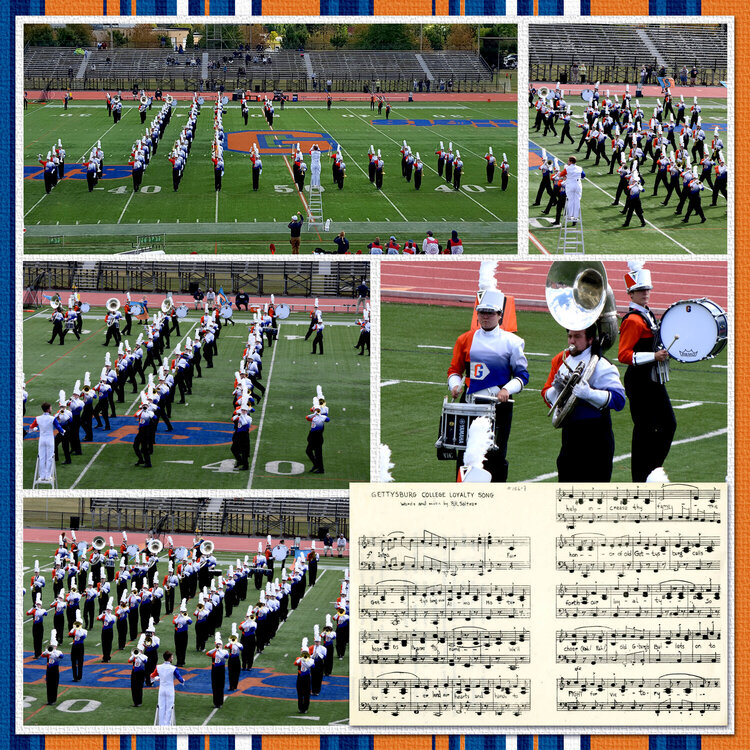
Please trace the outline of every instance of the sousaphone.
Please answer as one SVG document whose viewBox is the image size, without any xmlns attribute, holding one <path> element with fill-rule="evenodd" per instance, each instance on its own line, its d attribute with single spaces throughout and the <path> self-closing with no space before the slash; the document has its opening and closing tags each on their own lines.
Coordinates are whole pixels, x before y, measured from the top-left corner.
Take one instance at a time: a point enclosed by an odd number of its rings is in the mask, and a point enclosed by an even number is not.
<svg viewBox="0 0 750 750">
<path fill-rule="evenodd" d="M 555 261 L 551 266 L 546 280 L 545 293 L 548 309 L 557 323 L 568 330 L 585 330 L 596 324 L 601 351 L 606 351 L 614 344 L 618 331 L 616 307 L 613 291 L 609 285 L 603 263 L 591 261 Z M 549 411 L 554 427 L 559 428 L 573 408 L 577 399 L 572 392 L 575 384 L 589 381 L 600 358 L 593 354 L 587 364 L 581 363 L 573 371 L 563 359 L 563 366 L 571 370 L 563 389 Z"/>
</svg>

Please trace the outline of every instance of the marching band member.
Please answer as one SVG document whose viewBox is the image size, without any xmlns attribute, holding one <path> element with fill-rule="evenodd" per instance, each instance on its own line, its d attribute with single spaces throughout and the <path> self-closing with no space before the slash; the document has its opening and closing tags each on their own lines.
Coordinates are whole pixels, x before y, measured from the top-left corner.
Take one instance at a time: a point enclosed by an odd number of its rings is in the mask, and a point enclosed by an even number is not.
<svg viewBox="0 0 750 750">
<path fill-rule="evenodd" d="M 480 272 L 480 289 L 485 290 L 481 300 L 477 305 L 479 328 L 462 334 L 455 343 L 452 360 L 448 372 L 448 386 L 453 397 L 473 401 L 478 397 L 490 399 L 497 402 L 495 408 L 495 442 L 498 448 L 488 452 L 485 467 L 491 474 L 495 482 L 507 481 L 508 467 L 506 455 L 512 420 L 512 405 L 511 396 L 520 392 L 529 380 L 528 365 L 524 352 L 524 341 L 519 337 L 500 328 L 505 304 L 505 297 L 496 286 L 494 275 L 496 263 L 483 263 Z M 463 458 L 459 451 L 459 462 Z"/>
<path fill-rule="evenodd" d="M 49 645 L 44 653 L 47 663 L 45 678 L 46 683 L 47 705 L 53 705 L 57 700 L 58 689 L 59 683 L 59 664 L 63 657 L 63 653 L 57 648 L 58 644 L 56 633 L 57 631 L 53 629 L 50 638 Z"/>
<path fill-rule="evenodd" d="M 318 398 L 313 398 L 313 413 L 306 416 L 306 420 L 311 423 L 308 435 L 307 442 L 306 454 L 313 464 L 310 473 L 316 473 L 320 474 L 325 473 L 324 468 L 322 450 L 324 439 L 324 433 L 325 423 L 330 422 L 330 418 L 326 415 L 322 415 Z"/>
<path fill-rule="evenodd" d="M 240 623 L 239 627 L 242 632 L 241 638 L 242 654 L 241 670 L 249 672 L 252 668 L 256 644 L 256 633 L 257 625 L 255 615 L 254 606 L 248 606 L 245 619 Z"/>
<path fill-rule="evenodd" d="M 541 394 L 548 406 L 552 406 L 558 398 L 573 371 L 582 363 L 586 368 L 592 356 L 600 357 L 591 376 L 586 382 L 581 381 L 574 386 L 571 395 L 577 399 L 573 410 L 563 421 L 561 449 L 557 459 L 558 481 L 610 482 L 611 478 L 615 445 L 611 422 L 610 410 L 621 411 L 625 403 L 625 392 L 620 380 L 617 368 L 604 358 L 601 352 L 597 328 L 596 323 L 585 330 L 568 330 L 568 348 L 554 357 L 550 372 Z"/>
<path fill-rule="evenodd" d="M 73 640 L 71 648 L 71 667 L 73 678 L 73 682 L 78 682 L 82 681 L 84 657 L 84 642 L 88 632 L 83 627 L 83 621 L 81 617 L 80 610 L 76 612 L 74 625 L 68 634 Z"/>
<path fill-rule="evenodd" d="M 32 632 L 34 647 L 34 659 L 39 658 L 42 654 L 42 644 L 44 636 L 44 618 L 48 613 L 42 604 L 42 596 L 40 592 L 36 594 L 36 598 L 34 606 L 25 613 L 33 618 Z M 35 562 L 38 570 L 38 561 Z"/>
<path fill-rule="evenodd" d="M 306 713 L 309 707 L 311 690 L 311 671 L 314 666 L 314 661 L 310 656 L 307 637 L 302 639 L 300 656 L 296 659 L 294 663 L 298 670 L 296 686 L 298 701 L 298 711 L 303 714 Z"/>
<path fill-rule="evenodd" d="M 51 414 L 51 405 L 45 401 L 41 406 L 43 413 L 35 418 L 29 428 L 29 432 L 39 431 L 38 460 L 38 474 L 41 482 L 50 482 L 54 474 L 54 431 L 56 430 L 60 433 L 66 432 L 56 417 Z"/>
<path fill-rule="evenodd" d="M 227 644 L 228 656 L 227 662 L 228 682 L 228 687 L 230 691 L 236 690 L 238 685 L 241 668 L 240 659 L 243 650 L 243 646 L 239 641 L 237 630 L 237 623 L 232 623 L 232 633 Z"/>
<path fill-rule="evenodd" d="M 172 664 L 173 654 L 169 651 L 165 651 L 162 664 L 155 668 L 151 674 L 151 679 L 159 681 L 158 708 L 158 725 L 163 726 L 173 725 L 172 716 L 175 701 L 174 680 L 177 679 L 180 685 L 184 685 L 185 681 L 177 667 Z"/>
<path fill-rule="evenodd" d="M 324 664 L 326 657 L 327 651 L 326 647 L 322 645 L 319 624 L 314 624 L 314 633 L 313 644 L 309 649 L 309 654 L 313 661 L 313 665 L 311 669 L 311 694 L 315 696 L 320 695 L 324 673 Z"/>
<path fill-rule="evenodd" d="M 627 366 L 624 382 L 633 422 L 631 473 L 633 482 L 644 482 L 653 469 L 663 466 L 670 449 L 676 426 L 676 420 L 666 388 L 658 376 L 657 363 L 668 363 L 668 351 L 656 347 L 657 320 L 648 306 L 650 292 L 653 288 L 650 271 L 639 261 L 629 261 L 629 272 L 625 276 L 625 284 L 631 300 L 629 311 L 621 321 L 618 360 Z"/>
<path fill-rule="evenodd" d="M 105 612 L 98 616 L 96 619 L 102 621 L 102 662 L 107 664 L 110 660 L 114 633 L 113 628 L 118 619 L 112 612 L 112 603 L 107 603 Z"/>
<path fill-rule="evenodd" d="M 219 708 L 223 705 L 224 699 L 225 664 L 230 653 L 224 648 L 220 633 L 217 631 L 215 634 L 215 644 L 214 648 L 206 652 L 206 655 L 212 658 L 211 679 L 213 698 L 213 704 L 215 708 Z"/>
<path fill-rule="evenodd" d="M 131 652 L 131 656 L 128 659 L 128 663 L 132 664 L 131 679 L 131 693 L 134 707 L 140 707 L 142 704 L 143 691 L 147 658 L 143 652 L 145 639 L 145 635 L 141 635 L 137 647 Z"/>
</svg>

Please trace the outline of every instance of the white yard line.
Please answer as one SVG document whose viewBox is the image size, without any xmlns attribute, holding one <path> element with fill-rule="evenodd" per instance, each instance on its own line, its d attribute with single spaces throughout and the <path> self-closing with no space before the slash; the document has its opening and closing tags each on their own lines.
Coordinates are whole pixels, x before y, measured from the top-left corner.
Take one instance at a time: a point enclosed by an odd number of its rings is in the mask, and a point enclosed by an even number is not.
<svg viewBox="0 0 750 750">
<path fill-rule="evenodd" d="M 96 460 L 108 443 L 103 443 L 74 482 L 69 489 L 75 489 L 79 483 Z M 126 411 L 123 416 L 128 416 L 132 410 L 140 400 L 140 393 Z M 196 321 L 186 335 L 180 341 L 181 344 L 190 334 L 197 324 Z"/>
<path fill-rule="evenodd" d="M 489 214 L 499 222 L 503 221 L 489 209 L 481 203 L 472 197 L 469 193 L 462 189 L 456 192 L 458 192 L 468 198 L 478 206 Z M 381 135 L 397 145 L 401 145 L 397 141 L 384 133 L 369 122 L 365 123 L 374 129 Z M 427 162 L 423 162 L 428 169 L 437 174 L 437 170 L 430 166 Z M 352 111 L 347 108 L 350 113 Z"/>
<path fill-rule="evenodd" d="M 249 473 L 247 489 L 251 489 L 258 454 L 261 440 L 261 435 L 264 422 L 265 413 L 270 390 L 270 386 L 276 352 L 279 345 L 280 337 L 276 341 L 273 350 L 270 367 L 268 373 L 268 377 L 266 383 L 266 390 L 263 396 L 263 403 L 255 444 L 255 448 Z"/>
<path fill-rule="evenodd" d="M 391 205 L 402 218 L 405 221 L 409 221 L 382 189 L 378 191 Z M 369 179 L 369 175 L 365 171 L 348 151 L 342 147 L 341 149 L 343 153 L 347 154 L 358 169 Z M 309 111 L 308 108 L 304 108 L 307 113 L 316 123 L 320 127 L 321 131 L 325 131 L 322 125 Z"/>
<path fill-rule="evenodd" d="M 671 446 L 686 444 L 716 437 L 727 434 L 728 430 L 724 428 L 715 431 L 679 440 L 673 442 Z M 534 482 L 538 482 L 557 477 L 557 473 L 553 472 L 534 477 L 523 481 Z M 630 453 L 615 456 L 612 462 L 620 462 L 631 457 Z"/>
<path fill-rule="evenodd" d="M 132 199 L 135 194 L 135 191 L 132 191 L 118 219 L 117 224 L 120 224 L 123 217 Z"/>
<path fill-rule="evenodd" d="M 696 254 L 680 243 L 675 239 L 648 220 L 644 219 L 648 225 L 678 246 L 690 255 Z M 594 182 L 587 176 L 585 180 L 609 197 L 614 200 L 614 196 Z M 534 144 L 539 148 L 544 148 L 530 139 L 529 142 Z M 547 153 L 555 156 L 551 151 L 547 150 Z"/>
</svg>

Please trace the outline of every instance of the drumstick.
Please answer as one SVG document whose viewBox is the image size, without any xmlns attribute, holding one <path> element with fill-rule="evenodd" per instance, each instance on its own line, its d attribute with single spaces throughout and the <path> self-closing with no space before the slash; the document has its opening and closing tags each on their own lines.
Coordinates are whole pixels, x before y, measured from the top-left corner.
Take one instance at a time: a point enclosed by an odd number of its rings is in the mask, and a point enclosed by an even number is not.
<svg viewBox="0 0 750 750">
<path fill-rule="evenodd" d="M 670 344 L 665 350 L 668 352 L 669 350 L 673 345 L 680 337 L 679 334 L 675 334 L 674 338 Z"/>
</svg>

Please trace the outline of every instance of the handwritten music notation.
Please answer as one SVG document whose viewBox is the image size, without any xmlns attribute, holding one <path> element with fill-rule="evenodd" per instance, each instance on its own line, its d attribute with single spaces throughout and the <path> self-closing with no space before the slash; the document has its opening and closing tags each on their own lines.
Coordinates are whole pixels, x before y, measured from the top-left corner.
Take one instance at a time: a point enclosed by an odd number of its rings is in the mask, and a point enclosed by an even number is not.
<svg viewBox="0 0 750 750">
<path fill-rule="evenodd" d="M 600 627 L 584 627 L 571 630 L 557 630 L 557 662 L 568 664 L 621 664 L 625 666 L 651 664 L 717 664 L 721 662 L 721 633 L 712 622 L 704 628 L 699 624 L 697 629 L 678 627 L 674 629 L 664 629 L 660 626 L 654 630 L 625 627 L 620 629 Z"/>
<path fill-rule="evenodd" d="M 363 536 L 359 538 L 360 557 L 359 569 L 364 571 L 385 570 L 393 571 L 414 570 L 445 573 L 455 576 L 461 571 L 472 571 L 481 576 L 496 570 L 528 570 L 530 566 L 530 537 L 495 537 L 491 535 L 463 536 L 444 536 L 425 530 L 421 536 L 409 536 L 401 532 L 393 532 L 384 536 Z"/>
<path fill-rule="evenodd" d="M 669 570 L 677 572 L 681 570 L 712 571 L 720 569 L 720 538 L 716 536 L 659 536 L 625 535 L 613 537 L 595 534 L 581 534 L 570 536 L 559 536 L 557 543 L 557 569 L 588 577 L 591 573 L 613 571 L 623 576 L 627 572 L 641 573 Z"/>
<path fill-rule="evenodd" d="M 721 612 L 720 600 L 721 584 L 695 583 L 688 581 L 668 581 L 656 584 L 627 583 L 606 585 L 600 584 L 561 585 L 557 587 L 558 608 L 556 617 L 613 617 L 622 618 L 633 617 L 654 618 L 671 617 L 694 618 L 717 618 Z"/>
<path fill-rule="evenodd" d="M 633 489 L 627 488 L 594 488 L 587 490 L 579 488 L 558 488 L 556 492 L 558 521 L 573 525 L 577 522 L 631 522 L 635 523 L 650 522 L 668 522 L 721 523 L 721 513 L 719 508 L 721 493 L 719 488 L 706 489 L 687 484 L 669 484 L 662 486 L 644 486 Z"/>
<path fill-rule="evenodd" d="M 559 677 L 557 681 L 557 704 L 559 710 L 626 710 L 651 711 L 655 713 L 679 711 L 695 712 L 718 711 L 720 705 L 722 681 L 718 678 L 708 678 L 692 674 L 670 674 L 651 677 L 624 678 L 615 674 L 605 677 L 578 674 L 572 678 Z"/>
<path fill-rule="evenodd" d="M 447 712 L 520 716 L 531 709 L 531 681 L 524 679 L 500 679 L 452 678 L 430 679 L 402 673 L 394 673 L 390 675 L 371 678 L 363 677 L 358 682 L 359 696 L 358 702 L 360 710 L 375 713 L 382 711 L 397 716 L 402 713 L 430 713 L 437 716 Z"/>
<path fill-rule="evenodd" d="M 364 630 L 360 633 L 360 662 L 368 664 L 439 664 L 469 668 L 476 665 L 481 665 L 488 669 L 499 664 L 516 666 L 531 663 L 531 634 L 527 629 L 487 630 L 480 628 L 457 628 L 452 630 L 433 630 L 429 631 L 405 630 L 372 631 Z"/>
<path fill-rule="evenodd" d="M 396 624 L 404 620 L 427 620 L 435 624 L 457 620 L 509 618 L 529 618 L 531 610 L 531 587 L 495 584 L 441 584 L 424 585 L 405 582 L 382 581 L 374 585 L 363 585 L 359 587 L 359 612 L 361 617 L 376 622 L 381 618 L 389 619 Z"/>
</svg>

